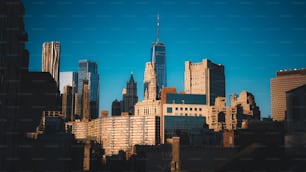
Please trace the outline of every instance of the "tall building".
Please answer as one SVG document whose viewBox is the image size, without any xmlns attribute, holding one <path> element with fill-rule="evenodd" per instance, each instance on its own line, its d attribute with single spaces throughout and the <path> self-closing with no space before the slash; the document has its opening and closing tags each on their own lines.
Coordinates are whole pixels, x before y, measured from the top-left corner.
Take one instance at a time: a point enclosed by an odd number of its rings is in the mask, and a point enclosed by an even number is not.
<svg viewBox="0 0 306 172">
<path fill-rule="evenodd" d="M 156 77 L 155 68 L 155 63 L 151 62 L 147 62 L 146 65 L 144 75 L 144 100 L 156 100 L 157 98 L 157 91 L 156 93 L 157 87 Z"/>
<path fill-rule="evenodd" d="M 84 80 L 88 80 L 90 95 L 89 94 L 90 106 L 90 119 L 94 119 L 98 117 L 99 111 L 99 91 L 100 83 L 98 71 L 98 67 L 97 63 L 89 61 L 90 60 L 80 60 L 79 62 L 78 81 L 78 89 L 77 93 L 79 94 L 83 94 L 82 89 L 83 91 L 83 84 Z"/>
<path fill-rule="evenodd" d="M 76 72 L 72 72 L 68 71 L 70 72 L 60 72 L 60 77 L 59 75 L 60 81 L 60 85 L 59 89 L 61 94 L 63 94 L 64 90 L 64 86 L 72 86 L 76 87 L 77 90 L 78 88 L 78 73 Z M 77 91 L 76 89 L 75 91 Z"/>
<path fill-rule="evenodd" d="M 154 42 L 152 43 L 151 54 L 151 62 L 154 63 L 155 63 L 155 71 L 157 78 L 157 92 L 158 100 L 160 97 L 160 92 L 162 88 L 167 86 L 167 82 L 166 63 L 166 48 L 164 43 L 162 42 L 160 42 L 160 25 L 159 14 L 157 17 L 157 33 L 156 38 L 157 36 L 156 42 Z"/>
<path fill-rule="evenodd" d="M 272 78 L 270 81 L 271 94 L 272 110 L 272 116 L 273 120 L 281 121 L 285 120 L 286 106 L 286 92 L 290 90 L 306 84 L 306 69 L 296 69 L 292 70 L 288 70 L 280 71 L 276 73 L 276 78 Z"/>
<path fill-rule="evenodd" d="M 137 90 L 137 84 L 134 80 L 133 74 L 131 74 L 130 77 L 129 81 L 126 84 L 125 92 L 123 93 L 122 108 L 121 112 L 127 112 L 131 115 L 132 114 L 134 114 L 134 106 L 137 102 L 138 101 Z"/>
<path fill-rule="evenodd" d="M 75 115 L 75 89 L 77 89 L 73 86 L 65 85 L 67 86 L 64 86 L 62 97 L 62 113 L 64 117 L 64 120 L 68 121 L 72 121 L 76 118 L 74 117 Z"/>
<path fill-rule="evenodd" d="M 185 80 L 184 78 L 185 92 L 187 94 L 205 94 L 207 99 L 207 104 L 210 105 L 214 105 L 215 99 L 215 98 L 220 97 L 225 97 L 225 81 L 224 66 L 220 64 L 215 64 L 211 62 L 211 61 L 207 59 L 203 59 L 202 62 L 195 63 L 188 61 L 185 62 Z"/>
<path fill-rule="evenodd" d="M 112 107 L 111 116 L 120 116 L 121 114 L 121 107 L 120 103 L 116 98 L 112 103 Z"/>
<path fill-rule="evenodd" d="M 42 46 L 42 72 L 49 72 L 56 82 L 57 83 L 57 87 L 59 87 L 59 77 L 60 59 L 60 42 L 57 42 L 53 41 L 51 42 L 44 42 Z"/>
<path fill-rule="evenodd" d="M 89 120 L 91 119 L 90 112 L 91 108 L 90 110 L 90 91 L 89 84 L 87 80 L 84 80 L 83 83 L 83 88 L 82 93 L 83 91 L 82 98 L 82 120 Z"/>
</svg>

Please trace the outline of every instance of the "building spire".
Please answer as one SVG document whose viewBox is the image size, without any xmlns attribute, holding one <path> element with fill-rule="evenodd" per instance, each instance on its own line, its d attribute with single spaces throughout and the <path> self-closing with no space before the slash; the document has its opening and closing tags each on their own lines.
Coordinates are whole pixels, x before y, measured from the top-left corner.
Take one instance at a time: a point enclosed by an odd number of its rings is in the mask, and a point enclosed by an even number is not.
<svg viewBox="0 0 306 172">
<path fill-rule="evenodd" d="M 160 40 L 160 17 L 158 13 L 157 16 L 157 36 L 156 34 L 157 38 L 157 42 L 161 41 Z"/>
</svg>

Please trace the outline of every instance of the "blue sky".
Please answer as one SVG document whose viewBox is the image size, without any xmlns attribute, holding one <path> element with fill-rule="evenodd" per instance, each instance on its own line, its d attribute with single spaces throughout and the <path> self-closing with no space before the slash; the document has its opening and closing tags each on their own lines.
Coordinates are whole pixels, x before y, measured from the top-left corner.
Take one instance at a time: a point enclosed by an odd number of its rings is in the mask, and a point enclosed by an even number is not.
<svg viewBox="0 0 306 172">
<path fill-rule="evenodd" d="M 225 65 L 226 87 L 227 99 L 231 93 L 240 93 L 243 89 L 253 93 L 256 101 L 262 112 L 262 116 L 266 117 L 271 114 L 270 80 L 278 70 L 306 67 L 306 2 L 299 0 L 295 1 L 285 0 L 244 0 L 222 1 L 209 0 L 205 1 L 193 0 L 164 1 L 160 0 L 149 1 L 145 0 L 108 1 L 104 0 L 33 0 L 24 2 L 25 8 L 25 27 L 29 37 L 27 48 L 30 52 L 30 71 L 41 71 L 41 51 L 43 42 L 55 40 L 61 42 L 61 56 L 60 71 L 78 71 L 78 60 L 87 59 L 97 62 L 100 76 L 100 110 L 105 109 L 110 110 L 112 101 L 116 99 L 122 99 L 121 92 L 129 78 L 132 71 L 137 82 L 139 100 L 143 100 L 143 77 L 145 62 L 150 61 L 150 53 L 151 43 L 156 40 L 156 14 L 160 14 L 161 40 L 166 44 L 167 52 L 167 68 L 168 86 L 175 86 L 179 92 L 184 90 L 184 62 L 188 60 L 194 62 L 199 62 L 204 58 L 209 58 L 212 62 Z"/>
</svg>

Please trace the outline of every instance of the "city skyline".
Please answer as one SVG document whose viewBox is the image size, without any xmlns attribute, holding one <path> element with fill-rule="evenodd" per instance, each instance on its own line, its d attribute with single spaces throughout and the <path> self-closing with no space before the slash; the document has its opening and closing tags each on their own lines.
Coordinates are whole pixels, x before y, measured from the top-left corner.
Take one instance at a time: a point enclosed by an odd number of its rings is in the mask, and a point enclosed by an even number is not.
<svg viewBox="0 0 306 172">
<path fill-rule="evenodd" d="M 73 2 L 45 1 L 24 2 L 25 6 L 25 25 L 29 41 L 26 46 L 30 53 L 30 71 L 41 71 L 41 46 L 43 42 L 55 40 L 61 42 L 61 66 L 60 71 L 77 71 L 78 60 L 87 59 L 98 62 L 101 85 L 100 110 L 105 109 L 110 111 L 112 100 L 121 98 L 121 91 L 129 74 L 133 72 L 135 80 L 138 84 L 138 92 L 139 100 L 143 100 L 143 73 L 146 62 L 150 61 L 150 45 L 155 40 L 156 26 L 156 15 L 159 14 L 161 22 L 160 30 L 162 37 L 161 41 L 167 44 L 167 86 L 176 87 L 178 91 L 184 91 L 184 61 L 200 61 L 204 58 L 208 58 L 214 62 L 224 65 L 226 82 L 226 97 L 229 105 L 229 95 L 246 90 L 253 93 L 264 118 L 271 114 L 270 80 L 279 69 L 301 68 L 306 66 L 304 61 L 306 54 L 305 45 L 306 41 L 305 20 L 305 5 L 297 2 L 283 1 L 265 1 L 261 2 L 253 1 L 231 3 L 227 2 L 175 1 L 156 2 L 146 1 L 136 1 L 128 2 L 120 1 L 98 2 L 94 1 L 84 2 L 78 0 Z"/>
</svg>

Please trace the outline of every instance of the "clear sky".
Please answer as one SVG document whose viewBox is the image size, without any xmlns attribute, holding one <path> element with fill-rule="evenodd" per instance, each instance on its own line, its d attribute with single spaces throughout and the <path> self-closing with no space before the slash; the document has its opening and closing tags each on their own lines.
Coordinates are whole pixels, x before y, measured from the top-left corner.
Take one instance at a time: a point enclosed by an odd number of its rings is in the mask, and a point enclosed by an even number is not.
<svg viewBox="0 0 306 172">
<path fill-rule="evenodd" d="M 215 63 L 225 65 L 226 87 L 227 98 L 234 92 L 239 94 L 242 90 L 246 90 L 254 94 L 255 100 L 262 112 L 262 116 L 266 117 L 271 115 L 270 78 L 275 77 L 276 70 L 306 67 L 306 2 L 302 0 L 293 1 L 289 0 L 216 0 L 179 0 L 175 1 L 151 0 L 128 0 L 124 1 L 100 0 L 24 0 L 25 10 L 25 27 L 29 37 L 27 47 L 30 52 L 30 71 L 41 71 L 41 54 L 43 42 L 56 40 L 61 42 L 61 54 L 60 71 L 78 71 L 78 60 L 87 59 L 97 62 L 100 76 L 100 109 L 111 110 L 111 104 L 114 99 L 122 99 L 121 93 L 132 71 L 137 82 L 139 100 L 143 100 L 143 79 L 145 63 L 150 60 L 150 53 L 151 43 L 156 40 L 156 15 L 160 14 L 160 40 L 166 44 L 167 52 L 167 68 L 168 86 L 175 86 L 179 92 L 184 90 L 184 62 L 188 60 L 194 62 L 199 62 L 205 57 Z"/>
</svg>

